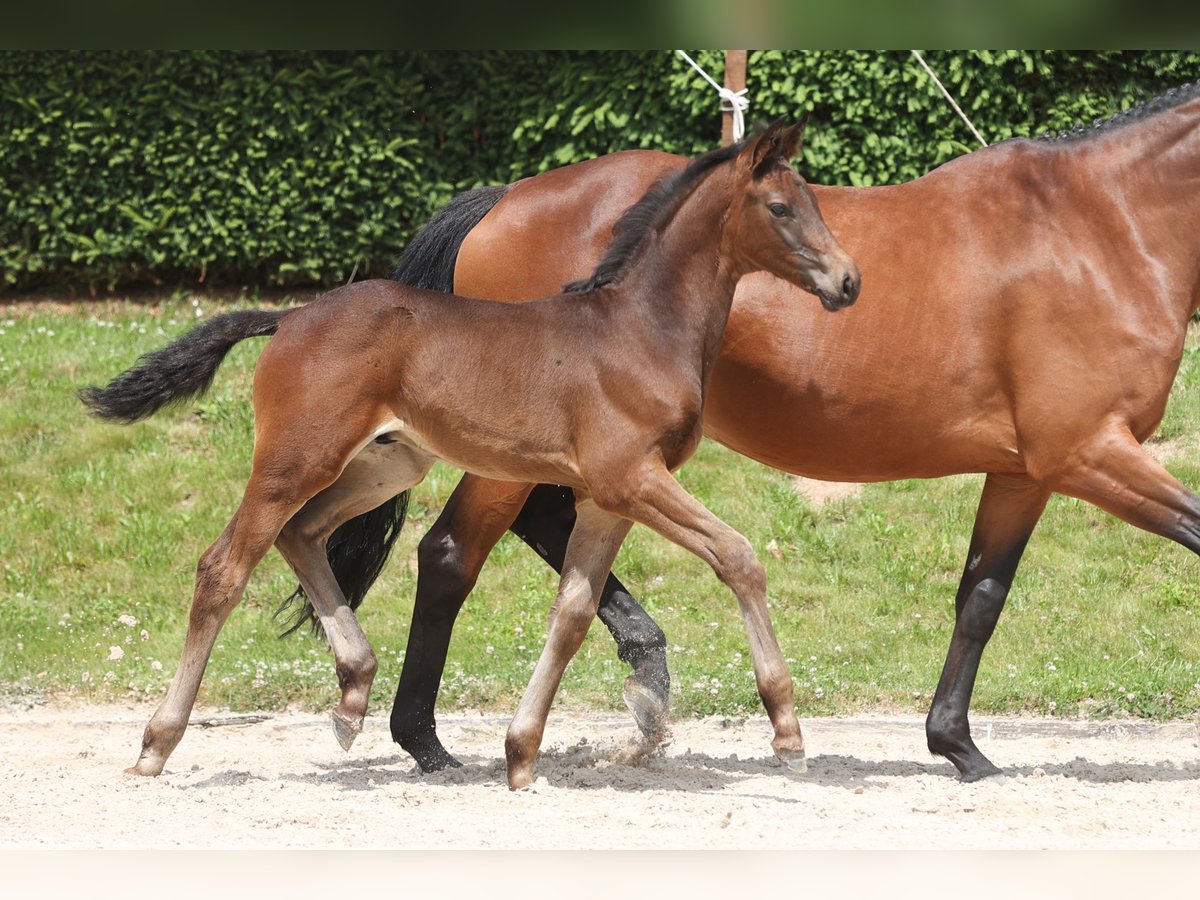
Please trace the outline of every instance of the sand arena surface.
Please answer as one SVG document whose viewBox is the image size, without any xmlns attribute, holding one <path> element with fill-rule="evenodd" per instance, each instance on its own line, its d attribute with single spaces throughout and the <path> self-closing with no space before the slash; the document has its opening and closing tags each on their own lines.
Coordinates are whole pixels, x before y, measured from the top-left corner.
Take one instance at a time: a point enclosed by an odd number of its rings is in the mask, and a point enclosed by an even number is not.
<svg viewBox="0 0 1200 900">
<path fill-rule="evenodd" d="M 507 790 L 502 756 L 507 715 L 450 714 L 439 719 L 444 743 L 466 764 L 460 769 L 425 776 L 388 735 L 386 716 L 374 715 L 348 754 L 337 747 L 327 716 L 307 713 L 249 714 L 200 709 L 160 778 L 142 778 L 122 773 L 135 760 L 151 706 L 50 706 L 0 711 L 0 850 L 269 849 L 633 849 L 913 849 L 1200 849 L 1200 735 L 1195 721 L 1074 723 L 1058 720 L 977 717 L 973 727 L 981 747 L 1007 774 L 975 784 L 960 783 L 949 763 L 928 755 L 920 718 L 802 719 L 809 759 L 808 774 L 791 775 L 772 758 L 766 718 L 676 720 L 669 744 L 648 756 L 639 753 L 636 728 L 626 715 L 553 710 L 532 790 L 514 793 Z"/>
</svg>

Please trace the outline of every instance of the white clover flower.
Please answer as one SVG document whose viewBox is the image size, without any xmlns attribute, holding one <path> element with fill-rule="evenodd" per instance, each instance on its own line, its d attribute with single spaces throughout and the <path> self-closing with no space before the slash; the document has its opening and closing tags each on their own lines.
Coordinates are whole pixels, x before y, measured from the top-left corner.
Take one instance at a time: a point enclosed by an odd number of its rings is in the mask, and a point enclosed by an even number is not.
<svg viewBox="0 0 1200 900">
<path fill-rule="evenodd" d="M 122 659 L 125 654 L 123 649 L 119 646 L 113 645 L 115 646 L 110 646 L 107 659 L 111 661 Z"/>
</svg>

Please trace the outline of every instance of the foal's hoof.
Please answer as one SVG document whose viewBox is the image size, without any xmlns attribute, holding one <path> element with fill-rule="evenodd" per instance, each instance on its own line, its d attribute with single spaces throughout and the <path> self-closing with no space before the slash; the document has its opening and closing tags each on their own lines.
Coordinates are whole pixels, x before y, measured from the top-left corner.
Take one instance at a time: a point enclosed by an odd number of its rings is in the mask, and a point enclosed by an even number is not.
<svg viewBox="0 0 1200 900">
<path fill-rule="evenodd" d="M 623 688 L 623 698 L 643 735 L 650 741 L 659 742 L 666 736 L 668 729 L 667 717 L 669 710 L 667 703 L 664 698 L 633 676 L 626 678 Z"/>
<path fill-rule="evenodd" d="M 533 785 L 534 779 L 534 767 L 531 765 L 527 766 L 514 766 L 510 765 L 507 772 L 507 780 L 510 791 L 517 791 L 529 789 Z"/>
<path fill-rule="evenodd" d="M 335 737 L 343 750 L 348 751 L 356 738 L 361 733 L 363 726 L 363 718 L 351 720 L 345 718 L 335 711 L 332 715 L 332 724 Z"/>
<path fill-rule="evenodd" d="M 790 771 L 799 774 L 806 773 L 808 769 L 805 752 L 802 748 L 798 750 L 785 749 L 776 750 L 776 755 Z"/>
<path fill-rule="evenodd" d="M 152 777 L 160 775 L 164 768 L 166 759 L 157 756 L 143 754 L 134 765 L 124 770 L 124 774 L 147 777 Z"/>
</svg>

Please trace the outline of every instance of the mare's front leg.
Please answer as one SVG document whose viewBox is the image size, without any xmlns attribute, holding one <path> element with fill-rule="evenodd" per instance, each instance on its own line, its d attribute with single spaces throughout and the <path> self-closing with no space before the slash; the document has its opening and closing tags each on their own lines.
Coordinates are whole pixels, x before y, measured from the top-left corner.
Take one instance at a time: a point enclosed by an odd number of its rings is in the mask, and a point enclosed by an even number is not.
<svg viewBox="0 0 1200 900">
<path fill-rule="evenodd" d="M 1045 487 L 1025 477 L 989 474 L 982 493 L 966 563 L 957 595 L 955 624 L 947 657 L 926 722 L 927 741 L 930 752 L 950 759 L 965 781 L 974 781 L 1001 772 L 979 750 L 971 738 L 968 711 L 981 657 L 998 621 L 1025 546 L 1046 505 L 1049 493 Z"/>
<path fill-rule="evenodd" d="M 629 520 L 602 511 L 590 500 L 581 500 L 577 505 L 577 518 L 568 543 L 558 594 L 550 612 L 547 641 L 508 730 L 505 743 L 508 784 L 515 791 L 533 783 L 536 757 L 552 702 L 566 667 L 581 645 L 596 614 L 601 590 L 614 559 L 632 524 Z"/>
<path fill-rule="evenodd" d="M 748 540 L 723 522 L 683 489 L 668 470 L 660 464 L 650 464 L 625 483 L 637 485 L 637 492 L 631 495 L 620 493 L 597 499 L 605 508 L 646 525 L 673 542 L 697 555 L 711 566 L 719 579 L 731 589 L 737 599 L 749 640 L 757 688 L 775 732 L 772 747 L 777 757 L 794 771 L 803 772 L 807 769 L 803 737 L 794 707 L 793 683 L 774 631 L 767 608 L 765 573 Z"/>
<path fill-rule="evenodd" d="M 392 739 L 413 756 L 424 773 L 461 765 L 443 746 L 436 732 L 435 706 L 455 619 L 492 549 L 512 523 L 533 486 L 529 484 L 493 481 L 466 473 L 453 492 L 435 523 L 419 543 L 417 588 L 410 633 L 390 719 Z"/>
<path fill-rule="evenodd" d="M 670 680 L 666 659 L 666 638 L 660 627 L 628 592 L 619 580 L 610 572 L 602 589 L 598 615 L 616 642 L 618 657 L 633 669 L 633 674 L 625 679 L 623 697 L 644 736 L 651 741 L 659 741 L 666 737 Z M 576 519 L 574 492 L 570 488 L 556 485 L 537 485 L 530 494 L 510 530 L 536 551 L 561 575 L 569 538 Z"/>
<path fill-rule="evenodd" d="M 568 487 L 492 481 L 466 473 L 418 548 L 418 583 L 409 640 L 391 714 L 392 739 L 412 755 L 423 772 L 461 765 L 443 746 L 436 732 L 436 700 L 456 616 L 474 585 L 485 560 L 506 529 L 511 529 L 561 574 L 569 536 L 575 520 L 574 494 Z M 626 680 L 623 695 L 642 732 L 650 740 L 662 740 L 667 731 L 669 677 L 666 664 L 665 635 L 611 573 L 604 583 L 598 614 L 618 643 L 618 656 L 634 668 L 634 674 Z"/>
</svg>

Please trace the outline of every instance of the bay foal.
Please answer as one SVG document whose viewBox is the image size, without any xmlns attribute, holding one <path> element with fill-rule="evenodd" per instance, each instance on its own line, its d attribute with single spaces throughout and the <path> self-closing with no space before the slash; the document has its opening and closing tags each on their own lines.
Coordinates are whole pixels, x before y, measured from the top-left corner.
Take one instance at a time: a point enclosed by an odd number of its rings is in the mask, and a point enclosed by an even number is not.
<svg viewBox="0 0 1200 900">
<path fill-rule="evenodd" d="M 334 529 L 420 481 L 438 458 L 487 478 L 562 484 L 575 490 L 577 512 L 543 651 L 508 730 L 506 748 L 510 788 L 529 785 L 549 708 L 564 670 L 586 634 L 612 561 L 633 522 L 641 522 L 707 561 L 738 599 L 746 626 L 759 692 L 774 728 L 773 750 L 789 767 L 804 770 L 804 745 L 793 702 L 792 683 L 767 613 L 764 574 L 748 542 L 684 491 L 670 473 L 690 457 L 701 439 L 704 397 L 738 281 L 749 272 L 768 271 L 816 295 L 830 311 L 853 304 L 861 285 L 858 270 L 824 225 L 812 193 L 790 164 L 803 130 L 775 124 L 756 138 L 706 154 L 646 194 L 617 224 L 614 242 L 590 279 L 567 287 L 569 293 L 515 306 L 424 291 L 389 281 L 362 282 L 337 289 L 299 310 L 231 312 L 198 327 L 168 347 L 148 355 L 105 387 L 82 391 L 82 399 L 101 417 L 129 423 L 206 389 L 226 352 L 242 338 L 274 334 L 259 358 L 254 379 L 255 442 L 252 471 L 240 506 L 223 533 L 200 559 L 182 659 L 166 697 L 147 725 L 133 774 L 158 775 L 184 733 L 215 638 L 259 561 L 274 544 L 295 571 L 331 645 L 343 696 L 332 717 L 338 741 L 347 749 L 362 727 L 377 661 L 326 559 L 326 541 Z"/>
</svg>

